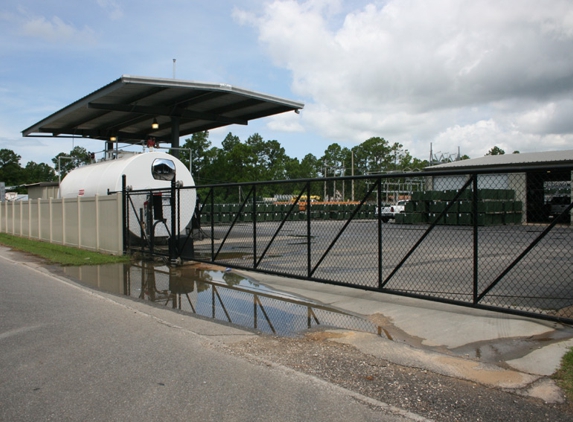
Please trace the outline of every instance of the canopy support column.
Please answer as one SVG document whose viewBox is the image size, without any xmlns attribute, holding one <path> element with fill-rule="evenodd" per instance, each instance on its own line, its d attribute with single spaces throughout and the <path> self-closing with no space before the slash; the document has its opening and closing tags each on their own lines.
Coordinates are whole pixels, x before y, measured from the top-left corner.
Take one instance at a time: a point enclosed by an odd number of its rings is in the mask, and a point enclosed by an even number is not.
<svg viewBox="0 0 573 422">
<path fill-rule="evenodd" d="M 172 126 L 171 131 L 171 145 L 173 149 L 169 153 L 179 159 L 179 150 L 180 126 L 180 116 L 171 116 L 171 122 Z"/>
</svg>

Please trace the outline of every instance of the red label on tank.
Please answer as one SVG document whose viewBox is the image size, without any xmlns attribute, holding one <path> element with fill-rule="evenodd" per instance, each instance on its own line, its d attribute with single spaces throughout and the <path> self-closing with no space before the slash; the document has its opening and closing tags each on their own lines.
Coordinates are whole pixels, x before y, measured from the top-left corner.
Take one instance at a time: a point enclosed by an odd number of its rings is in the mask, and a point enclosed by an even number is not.
<svg viewBox="0 0 573 422">
<path fill-rule="evenodd" d="M 85 189 L 80 189 L 79 192 L 79 196 L 83 196 L 85 191 L 83 190 Z"/>
</svg>

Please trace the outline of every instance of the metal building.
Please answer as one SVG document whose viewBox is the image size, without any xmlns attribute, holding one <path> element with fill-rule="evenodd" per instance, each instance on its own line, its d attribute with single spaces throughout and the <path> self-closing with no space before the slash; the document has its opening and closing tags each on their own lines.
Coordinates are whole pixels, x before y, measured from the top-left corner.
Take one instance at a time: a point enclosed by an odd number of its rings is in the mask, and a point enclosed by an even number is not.
<svg viewBox="0 0 573 422">
<path fill-rule="evenodd" d="M 479 158 L 457 161 L 428 167 L 425 171 L 451 171 L 451 175 L 431 176 L 427 182 L 427 188 L 431 190 L 438 190 L 459 189 L 466 181 L 469 176 L 462 172 L 469 170 L 477 170 L 483 173 L 478 181 L 478 188 L 483 189 L 510 189 L 515 191 L 516 198 L 524 203 L 524 222 L 531 223 L 539 223 L 546 222 L 550 219 L 556 208 L 571 202 L 572 192 L 572 173 L 570 169 L 573 164 L 573 150 L 565 150 L 515 154 L 489 155 Z M 530 211 L 544 209 L 543 213 Z M 547 170 L 547 165 L 551 166 L 551 170 Z"/>
</svg>

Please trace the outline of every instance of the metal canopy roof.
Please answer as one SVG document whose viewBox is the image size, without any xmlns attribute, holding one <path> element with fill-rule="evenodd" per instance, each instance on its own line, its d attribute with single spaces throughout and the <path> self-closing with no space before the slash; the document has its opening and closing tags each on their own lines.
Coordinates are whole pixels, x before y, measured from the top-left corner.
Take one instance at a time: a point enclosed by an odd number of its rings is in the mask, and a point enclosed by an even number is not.
<svg viewBox="0 0 573 422">
<path fill-rule="evenodd" d="M 85 137 L 109 141 L 114 135 L 120 143 L 138 143 L 153 136 L 156 141 L 178 143 L 175 139 L 186 135 L 232 124 L 247 125 L 249 120 L 265 117 L 289 111 L 299 112 L 305 104 L 242 89 L 224 84 L 212 84 L 173 79 L 153 78 L 124 75 L 122 77 L 58 111 L 23 131 L 24 137 Z M 154 118 L 159 123 L 159 129 L 151 129 Z"/>
</svg>

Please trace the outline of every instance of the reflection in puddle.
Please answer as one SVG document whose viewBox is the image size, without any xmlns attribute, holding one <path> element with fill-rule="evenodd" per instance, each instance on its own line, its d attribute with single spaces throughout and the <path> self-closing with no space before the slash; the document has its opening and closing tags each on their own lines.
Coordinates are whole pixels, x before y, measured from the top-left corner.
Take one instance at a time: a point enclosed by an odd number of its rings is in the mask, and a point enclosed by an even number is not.
<svg viewBox="0 0 573 422">
<path fill-rule="evenodd" d="M 98 266 L 64 267 L 65 274 L 76 279 L 89 286 L 108 292 L 154 302 L 175 309 L 278 335 L 289 336 L 317 326 L 349 329 L 382 334 L 382 329 L 369 321 L 354 315 L 338 311 L 290 294 L 271 289 L 232 271 L 225 271 L 215 267 L 203 264 L 188 265 L 176 268 L 171 268 L 147 262 L 141 262 L 137 264 L 117 264 Z"/>
</svg>

